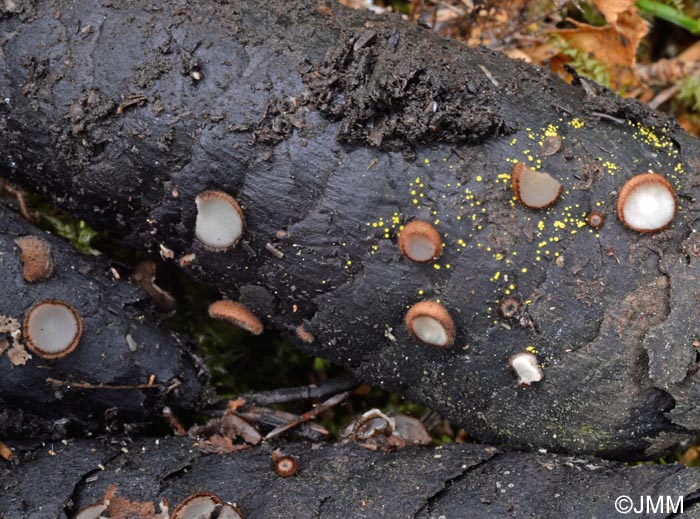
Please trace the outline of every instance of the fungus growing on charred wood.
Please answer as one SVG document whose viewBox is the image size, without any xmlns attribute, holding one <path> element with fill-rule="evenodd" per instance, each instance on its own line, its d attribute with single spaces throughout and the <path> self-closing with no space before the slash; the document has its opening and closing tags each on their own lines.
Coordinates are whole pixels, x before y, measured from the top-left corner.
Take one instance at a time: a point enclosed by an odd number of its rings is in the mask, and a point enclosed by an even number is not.
<svg viewBox="0 0 700 519">
<path fill-rule="evenodd" d="M 591 211 L 587 216 L 586 220 L 589 227 L 597 230 L 603 225 L 605 221 L 605 217 L 601 212 L 595 211 Z"/>
<path fill-rule="evenodd" d="M 410 333 L 419 340 L 424 343 L 434 346 L 445 348 L 449 347 L 454 343 L 455 337 L 455 326 L 453 321 L 447 310 L 439 303 L 428 301 L 422 301 L 412 306 L 406 314 L 405 319 L 406 325 Z"/>
<path fill-rule="evenodd" d="M 86 507 L 79 511 L 75 518 L 76 519 L 99 519 L 101 515 L 109 506 L 110 502 L 107 500 L 99 503 L 93 504 Z"/>
<path fill-rule="evenodd" d="M 542 370 L 538 363 L 537 357 L 533 354 L 529 352 L 521 352 L 511 356 L 508 360 L 508 364 L 513 370 L 518 378 L 518 382 L 520 386 L 530 386 L 532 383 L 541 381 L 544 375 Z"/>
<path fill-rule="evenodd" d="M 156 284 L 157 264 L 152 261 L 142 261 L 135 267 L 130 279 L 142 288 L 152 299 L 158 309 L 162 311 L 168 311 L 174 309 L 176 305 L 176 299 L 169 293 Z"/>
<path fill-rule="evenodd" d="M 225 503 L 221 508 L 217 519 L 245 519 L 245 518 L 241 511 L 235 506 L 229 503 Z"/>
<path fill-rule="evenodd" d="M 521 306 L 520 300 L 516 297 L 504 297 L 499 303 L 498 309 L 501 316 L 506 319 L 512 319 L 517 316 Z"/>
<path fill-rule="evenodd" d="M 23 277 L 27 282 L 32 283 L 45 280 L 52 276 L 54 271 L 54 264 L 49 243 L 37 236 L 25 236 L 14 241 L 21 248 L 21 259 L 23 266 Z"/>
<path fill-rule="evenodd" d="M 209 249 L 217 251 L 223 251 L 235 246 L 243 235 L 245 220 L 243 212 L 237 201 L 226 193 L 219 191 L 204 191 L 197 196 L 195 200 L 197 211 L 195 227 L 195 235 L 202 244 Z"/>
<path fill-rule="evenodd" d="M 531 209 L 542 209 L 553 205 L 559 197 L 563 189 L 562 184 L 549 173 L 535 171 L 529 168 L 523 163 L 517 163 L 512 170 L 512 188 L 520 202 L 525 206 Z"/>
<path fill-rule="evenodd" d="M 433 225 L 421 220 L 413 220 L 406 225 L 399 235 L 398 242 L 399 247 L 403 255 L 414 262 L 423 263 L 436 259 L 442 254 L 442 238 L 440 234 Z"/>
<path fill-rule="evenodd" d="M 215 494 L 208 492 L 197 492 L 183 499 L 174 510 L 170 519 L 200 519 L 204 518 L 209 519 L 216 509 L 221 506 L 223 502 L 220 497 Z"/>
<path fill-rule="evenodd" d="M 285 478 L 295 475 L 298 469 L 298 460 L 293 456 L 285 454 L 278 450 L 272 452 L 271 457 L 275 472 L 281 477 Z"/>
<path fill-rule="evenodd" d="M 73 351 L 78 344 L 82 335 L 82 319 L 79 313 L 69 304 L 60 300 L 44 300 L 32 306 L 26 314 L 23 325 L 23 332 L 28 348 L 33 352 L 45 359 L 54 359 L 64 357 Z"/>
<path fill-rule="evenodd" d="M 255 335 L 260 335 L 263 331 L 263 324 L 250 310 L 243 305 L 229 300 L 221 300 L 210 305 L 209 310 L 209 315 L 213 318 L 223 320 Z"/>
<path fill-rule="evenodd" d="M 655 173 L 646 173 L 633 176 L 620 190 L 617 206 L 618 216 L 625 226 L 633 230 L 643 233 L 653 232 L 662 230 L 670 224 L 675 216 L 677 207 L 677 202 L 674 189 L 664 177 Z"/>
</svg>

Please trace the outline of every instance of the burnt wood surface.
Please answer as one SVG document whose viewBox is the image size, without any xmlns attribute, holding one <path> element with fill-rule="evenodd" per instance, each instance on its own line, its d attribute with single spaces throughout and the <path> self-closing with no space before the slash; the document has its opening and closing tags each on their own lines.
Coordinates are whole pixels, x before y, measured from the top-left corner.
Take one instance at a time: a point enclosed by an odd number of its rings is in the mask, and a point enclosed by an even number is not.
<svg viewBox="0 0 700 519">
<path fill-rule="evenodd" d="M 24 364 L 12 363 L 12 347 L 0 354 L 0 439 L 59 438 L 108 429 L 115 432 L 132 431 L 157 422 L 164 405 L 184 415 L 191 414 L 213 398 L 213 392 L 207 385 L 208 376 L 202 362 L 193 355 L 193 345 L 161 326 L 149 308 L 146 294 L 126 281 L 114 279 L 107 260 L 78 254 L 69 244 L 33 227 L 0 202 L 0 316 L 22 322 L 26 311 L 38 301 L 59 299 L 69 303 L 83 316 L 83 335 L 75 350 L 63 358 L 47 360 L 26 349 L 32 355 Z M 51 245 L 55 274 L 46 280 L 30 284 L 24 281 L 20 250 L 14 240 L 26 236 L 39 236 Z M 6 333 L 0 333 L 0 342 L 12 346 L 16 343 Z M 23 335 L 18 341 L 27 345 Z"/>
<path fill-rule="evenodd" d="M 345 445 L 293 443 L 274 446 L 299 458 L 297 475 L 282 479 L 273 470 L 271 459 L 272 446 L 266 445 L 226 455 L 202 454 L 188 438 L 132 439 L 114 437 L 108 440 L 76 440 L 52 446 L 18 446 L 16 465 L 0 464 L 0 488 L 3 492 L 0 509 L 2 519 L 47 518 L 70 518 L 80 509 L 102 500 L 111 485 L 116 486 L 116 495 L 134 502 L 158 504 L 165 497 L 172 510 L 178 502 L 193 492 L 211 492 L 237 505 L 247 519 L 303 518 L 410 518 L 467 517 L 477 519 L 535 518 L 542 519 L 579 519 L 623 517 L 614 509 L 615 498 L 627 494 L 639 507 L 639 496 L 672 496 L 674 504 L 680 497 L 684 499 L 683 517 L 700 518 L 697 501 L 700 488 L 700 470 L 675 465 L 649 465 L 629 466 L 593 458 L 574 458 L 544 454 L 504 453 L 478 444 L 446 445 L 440 448 L 410 448 L 391 453 L 369 451 L 352 444 Z M 665 507 L 652 515 L 629 513 L 625 517 L 679 517 Z"/>
<path fill-rule="evenodd" d="M 444 414 L 478 439 L 490 443 L 628 458 L 653 454 L 692 436 L 700 427 L 700 398 L 694 342 L 700 317 L 696 199 L 700 146 L 672 121 L 633 101 L 625 101 L 582 79 L 571 87 L 547 72 L 484 49 L 470 49 L 393 16 L 380 16 L 308 0 L 259 2 L 94 2 L 86 0 L 38 0 L 6 3 L 0 13 L 0 173 L 42 193 L 67 211 L 155 256 L 162 244 L 180 255 L 196 254 L 189 273 L 254 310 L 267 327 L 292 334 L 299 324 L 316 337 L 312 344 L 298 342 L 306 351 L 350 368 L 360 379 L 397 391 Z M 679 212 L 669 230 L 647 236 L 626 230 L 615 216 L 616 194 L 627 178 L 650 169 L 667 176 L 679 194 Z M 207 251 L 194 239 L 195 196 L 206 188 L 226 191 L 242 204 L 247 226 L 243 242 L 227 253 Z M 415 342 L 402 323 L 407 307 L 423 299 L 439 299 L 455 319 L 457 338 L 453 348 L 443 351 Z M 564 183 L 564 193 L 551 209 L 532 212 L 513 200 L 509 177 L 515 159 L 544 169 Z M 443 256 L 434 263 L 415 264 L 402 257 L 395 243 L 399 227 L 415 217 L 434 222 L 446 242 Z M 544 367 L 544 380 L 530 388 L 518 388 L 506 359 L 530 346 Z M 509 293 L 524 302 L 516 319 L 505 321 L 496 313 L 497 301 Z M 597 233 L 585 225 L 585 213 L 602 210 L 608 220 Z M 561 138 L 561 149 L 552 154 L 551 144 Z M 271 254 L 269 244 L 285 255 Z"/>
</svg>

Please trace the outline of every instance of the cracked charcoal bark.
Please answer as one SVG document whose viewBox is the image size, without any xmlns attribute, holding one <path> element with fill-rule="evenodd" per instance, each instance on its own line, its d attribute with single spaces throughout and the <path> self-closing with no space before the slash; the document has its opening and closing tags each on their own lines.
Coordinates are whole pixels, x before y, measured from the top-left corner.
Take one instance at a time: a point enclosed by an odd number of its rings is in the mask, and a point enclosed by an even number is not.
<svg viewBox="0 0 700 519">
<path fill-rule="evenodd" d="M 301 465 L 295 477 L 283 479 L 274 474 L 270 458 L 274 446 L 267 445 L 228 455 L 205 455 L 193 447 L 190 439 L 169 437 L 158 440 L 78 440 L 54 447 L 56 456 L 48 456 L 46 446 L 18 454 L 25 460 L 13 468 L 0 464 L 0 487 L 4 493 L 0 505 L 0 518 L 13 519 L 28 517 L 70 518 L 72 512 L 100 500 L 110 485 L 117 485 L 117 495 L 133 501 L 159 502 L 165 496 L 172 506 L 194 491 L 212 491 L 227 501 L 235 502 L 248 519 L 299 518 L 412 518 L 461 517 L 498 519 L 507 517 L 568 518 L 614 517 L 614 499 L 619 495 L 668 495 L 685 497 L 684 517 L 700 517 L 700 510 L 694 502 L 700 489 L 700 470 L 676 465 L 650 465 L 630 466 L 594 459 L 571 458 L 544 454 L 503 453 L 482 445 L 446 445 L 441 448 L 410 448 L 392 453 L 373 452 L 354 445 L 315 445 L 295 442 L 283 445 L 284 452 L 297 456 Z M 45 481 L 50 491 L 37 493 L 34 487 L 37 480 Z M 672 514 L 658 513 L 644 517 L 668 517 Z M 628 517 L 642 517 L 633 513 Z"/>
<path fill-rule="evenodd" d="M 624 457 L 652 454 L 691 436 L 700 426 L 700 386 L 695 365 L 699 292 L 686 276 L 695 276 L 700 248 L 694 233 L 700 145 L 672 122 L 636 103 L 623 101 L 602 89 L 568 86 L 545 71 L 482 49 L 467 49 L 393 16 L 381 17 L 332 5 L 330 17 L 312 1 L 234 2 L 101 3 L 48 0 L 23 3 L 19 13 L 3 13 L 0 64 L 0 132 L 2 173 L 50 196 L 59 206 L 155 255 L 161 243 L 181 254 L 195 252 L 191 274 L 252 307 L 268 328 L 293 331 L 300 323 L 318 339 L 304 349 L 351 368 L 359 378 L 397 391 L 442 413 L 485 442 Z M 650 169 L 666 175 L 681 195 L 679 214 L 670 230 L 649 236 L 626 231 L 614 216 L 616 191 L 631 175 Z M 194 239 L 195 196 L 204 189 L 221 189 L 236 197 L 246 213 L 247 229 L 243 242 L 229 253 L 206 252 Z M 507 176 L 515 159 L 538 163 L 564 184 L 564 194 L 552 209 L 536 213 L 513 203 Z M 402 324 L 405 310 L 420 299 L 440 298 L 458 327 L 455 347 L 440 352 L 415 342 Z M 401 224 L 415 217 L 437 221 L 446 242 L 439 269 L 406 261 L 395 246 L 394 215 Z M 545 380 L 529 389 L 519 389 L 505 361 L 530 345 L 537 349 Z M 495 304 L 508 290 L 527 302 L 520 320 L 502 322 Z M 538 156 L 539 143 L 551 123 L 563 140 L 558 153 Z M 591 208 L 606 213 L 607 223 L 595 234 L 581 222 Z M 265 250 L 268 241 L 285 254 L 281 259 Z M 479 66 L 485 67 L 498 84 L 493 84 Z"/>
<path fill-rule="evenodd" d="M 139 308 L 146 297 L 139 289 L 123 281 L 113 281 L 106 261 L 78 254 L 69 244 L 32 227 L 0 202 L 0 315 L 14 318 L 21 322 L 27 309 L 41 299 L 63 299 L 75 307 L 83 317 L 83 335 L 76 350 L 62 359 L 45 360 L 35 355 L 24 365 L 13 366 L 6 354 L 0 356 L 0 437 L 38 438 L 82 434 L 108 426 L 112 428 L 124 423 L 138 424 L 152 421 L 152 415 L 166 405 L 181 413 L 194 412 L 206 399 L 208 392 L 206 380 L 190 350 L 192 346 L 153 322 Z M 38 234 L 52 245 L 55 274 L 46 281 L 30 284 L 23 281 L 19 247 L 14 243 L 17 237 Z M 48 382 L 48 378 L 78 383 L 114 385 L 146 384 L 152 374 L 159 389 L 117 390 L 58 387 Z M 126 339 L 127 334 L 138 344 L 136 351 L 131 352 Z M 168 391 L 178 380 L 180 386 Z"/>
</svg>

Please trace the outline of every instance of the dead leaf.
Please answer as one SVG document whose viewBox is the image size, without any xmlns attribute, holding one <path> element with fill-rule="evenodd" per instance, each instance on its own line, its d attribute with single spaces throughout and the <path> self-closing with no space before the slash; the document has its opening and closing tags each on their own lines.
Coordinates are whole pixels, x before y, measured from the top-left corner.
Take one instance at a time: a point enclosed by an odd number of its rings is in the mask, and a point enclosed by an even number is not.
<svg viewBox="0 0 700 519">
<path fill-rule="evenodd" d="M 215 454 L 226 454 L 247 449 L 251 446 L 247 444 L 234 444 L 232 439 L 218 434 L 215 434 L 209 438 L 195 443 L 195 446 L 199 449 L 204 452 Z"/>
<path fill-rule="evenodd" d="M 237 399 L 230 400 L 228 401 L 227 408 L 227 413 L 231 413 L 235 412 L 246 404 L 246 400 L 242 398 L 235 398 Z"/>
<path fill-rule="evenodd" d="M 13 345 L 11 349 L 7 352 L 7 356 L 13 366 L 25 365 L 27 361 L 33 357 L 25 349 L 23 344 L 17 340 L 13 340 Z"/>
<path fill-rule="evenodd" d="M 575 62 L 576 58 L 585 62 L 591 59 L 591 67 L 602 67 L 610 88 L 622 93 L 629 92 L 640 85 L 635 73 L 636 59 L 636 52 L 640 42 L 649 31 L 649 24 L 638 14 L 633 0 L 596 0 L 596 4 L 609 25 L 602 27 L 598 27 L 568 19 L 576 28 L 562 29 L 555 29 L 548 31 L 550 38 L 542 44 L 522 50 L 536 63 L 542 64 L 549 59 L 551 69 L 569 82 L 574 78 L 564 70 L 564 65 Z M 582 75 L 586 75 L 586 70 L 578 70 Z"/>
<path fill-rule="evenodd" d="M 605 18 L 607 23 L 613 26 L 617 25 L 618 18 L 620 14 L 631 10 L 636 11 L 635 4 L 636 0 L 595 0 L 595 6 Z"/>
<path fill-rule="evenodd" d="M 107 489 L 104 495 L 104 502 L 109 502 L 107 510 L 110 519 L 131 519 L 135 518 L 144 519 L 165 519 L 169 516 L 168 501 L 164 499 L 159 503 L 160 513 L 155 513 L 155 505 L 152 501 L 146 502 L 131 501 L 125 498 L 116 495 L 117 487 L 113 483 Z"/>
<path fill-rule="evenodd" d="M 227 414 L 220 418 L 211 419 L 204 425 L 193 427 L 190 431 L 191 435 L 201 438 L 205 441 L 217 436 L 229 439 L 231 442 L 240 437 L 249 445 L 257 445 L 262 441 L 262 437 L 258 431 L 244 419 L 236 415 L 231 414 Z"/>
<path fill-rule="evenodd" d="M 575 49 L 593 58 L 607 69 L 611 88 L 617 91 L 623 91 L 631 89 L 639 84 L 634 71 L 636 60 L 636 51 L 640 38 L 633 41 L 610 26 L 602 27 L 596 27 L 576 22 L 577 27 L 573 29 L 558 29 L 550 32 L 555 35 L 569 48 Z M 566 54 L 565 50 L 560 48 L 552 62 L 554 72 L 563 72 L 563 65 L 570 62 L 572 58 Z M 557 44 L 555 39 L 550 45 L 556 48 Z"/>
<path fill-rule="evenodd" d="M 8 316 L 0 315 L 0 334 L 4 333 L 11 334 L 11 335 L 15 332 L 21 328 L 21 326 L 17 319 Z"/>
</svg>

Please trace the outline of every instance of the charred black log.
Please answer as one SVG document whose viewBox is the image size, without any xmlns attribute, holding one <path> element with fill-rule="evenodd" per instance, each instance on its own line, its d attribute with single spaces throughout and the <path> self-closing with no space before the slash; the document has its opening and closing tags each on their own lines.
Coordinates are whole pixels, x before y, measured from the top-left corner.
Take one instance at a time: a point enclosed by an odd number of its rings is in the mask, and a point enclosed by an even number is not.
<svg viewBox="0 0 700 519">
<path fill-rule="evenodd" d="M 154 254 L 164 245 L 196 276 L 253 310 L 266 327 L 295 333 L 306 350 L 351 368 L 359 378 L 400 392 L 445 414 L 483 441 L 612 456 L 639 456 L 666 448 L 700 428 L 696 322 L 700 319 L 696 224 L 700 144 L 662 116 L 584 82 L 570 87 L 546 72 L 483 49 L 469 49 L 391 16 L 382 17 L 310 1 L 164 2 L 103 3 L 47 0 L 5 4 L 0 59 L 0 135 L 2 172 L 42 192 L 68 211 Z M 678 213 L 667 230 L 643 235 L 627 228 L 616 217 L 617 192 L 631 176 L 649 170 L 664 175 L 678 194 Z M 207 190 L 221 191 L 236 199 L 245 219 L 245 233 L 235 249 L 209 250 L 195 235 L 198 195 Z M 422 300 L 439 300 L 454 322 L 454 346 L 442 349 L 417 342 L 403 323 L 408 308 Z M 550 209 L 529 209 L 513 198 L 510 175 L 515 161 L 548 171 L 564 188 Z M 440 233 L 442 255 L 436 260 L 418 264 L 403 256 L 395 240 L 403 225 L 414 219 L 426 220 Z M 520 388 L 507 359 L 528 350 L 543 367 L 544 380 Z M 585 216 L 594 209 L 608 219 L 600 229 L 590 228 Z M 226 218 L 241 219 L 234 203 L 229 208 Z M 452 342 L 452 335 L 439 333 L 441 344 Z M 499 313 L 499 302 L 511 299 Z"/>
<path fill-rule="evenodd" d="M 634 508 L 640 508 L 640 498 L 664 499 L 655 514 L 629 513 L 626 517 L 674 517 L 682 511 L 684 517 L 700 517 L 700 510 L 696 502 L 700 488 L 700 470 L 671 465 L 628 466 L 596 459 L 571 458 L 542 454 L 505 453 L 480 445 L 447 445 L 440 448 L 410 448 L 391 453 L 369 451 L 353 444 L 339 445 L 284 444 L 281 451 L 298 459 L 296 475 L 284 478 L 275 473 L 271 459 L 273 447 L 266 445 L 227 455 L 201 454 L 187 438 L 167 438 L 156 441 L 116 439 L 109 441 L 76 440 L 50 448 L 16 449 L 16 467 L 0 461 L 0 487 L 3 491 L 0 514 L 5 519 L 32 517 L 71 518 L 75 513 L 112 495 L 122 500 L 112 504 L 123 513 L 130 506 L 158 511 L 160 503 L 166 498 L 171 513 L 176 504 L 194 492 L 208 492 L 236 505 L 247 519 L 300 518 L 310 517 L 337 518 L 411 518 L 466 517 L 475 518 L 536 517 L 542 519 L 568 517 L 618 517 L 614 502 L 621 494 L 632 498 Z"/>
<path fill-rule="evenodd" d="M 57 437 L 92 432 L 106 428 L 118 431 L 127 423 L 131 432 L 137 425 L 152 424 L 165 405 L 183 414 L 192 413 L 211 397 L 205 369 L 191 352 L 192 346 L 154 322 L 145 304 L 146 295 L 137 288 L 114 278 L 107 261 L 78 254 L 70 245 L 28 224 L 6 207 L 0 204 L 0 362 L 0 436 L 26 438 Z M 67 326 L 73 334 L 74 314 L 64 311 L 69 304 L 75 311 L 83 329 L 73 350 L 61 350 L 59 342 Z M 28 273 L 39 270 L 48 260 L 52 265 L 46 279 L 27 281 Z M 32 307 L 35 312 L 31 326 L 27 319 Z M 38 313 L 42 307 L 46 314 Z"/>
</svg>

